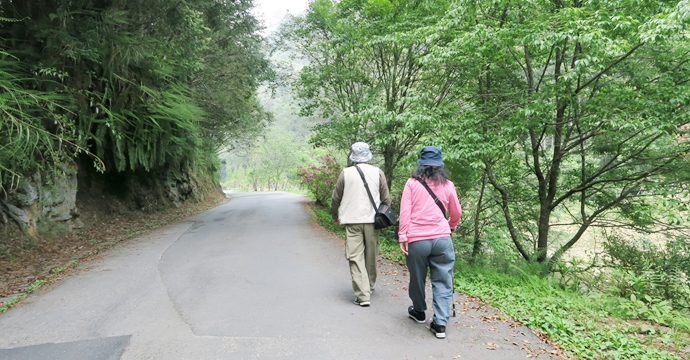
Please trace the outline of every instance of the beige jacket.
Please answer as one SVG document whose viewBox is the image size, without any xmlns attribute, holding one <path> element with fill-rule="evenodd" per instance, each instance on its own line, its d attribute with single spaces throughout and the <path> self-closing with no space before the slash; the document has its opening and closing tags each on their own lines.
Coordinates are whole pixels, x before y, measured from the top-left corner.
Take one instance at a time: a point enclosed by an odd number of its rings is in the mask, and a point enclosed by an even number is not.
<svg viewBox="0 0 690 360">
<path fill-rule="evenodd" d="M 370 200 L 361 177 L 356 168 L 353 166 L 343 169 L 339 176 L 332 196 L 331 213 L 333 219 L 338 220 L 343 224 L 353 224 L 374 223 L 375 211 Z M 389 190 L 387 186 L 386 178 L 383 172 L 378 168 L 374 166 L 366 164 L 358 164 L 359 168 L 363 171 L 373 198 L 377 207 L 382 202 L 389 206 L 391 205 Z"/>
</svg>

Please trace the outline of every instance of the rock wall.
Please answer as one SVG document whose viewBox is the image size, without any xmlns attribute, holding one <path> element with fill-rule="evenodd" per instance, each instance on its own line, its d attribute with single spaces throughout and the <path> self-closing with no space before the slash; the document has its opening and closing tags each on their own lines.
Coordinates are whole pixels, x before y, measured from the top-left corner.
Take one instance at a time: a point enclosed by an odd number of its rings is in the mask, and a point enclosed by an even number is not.
<svg viewBox="0 0 690 360">
<path fill-rule="evenodd" d="M 47 175 L 37 172 L 21 179 L 15 191 L 11 192 L 7 199 L 0 201 L 0 221 L 6 224 L 13 221 L 21 226 L 23 231 L 33 237 L 41 236 L 39 229 L 48 229 L 54 225 L 61 225 L 60 228 L 70 230 L 78 229 L 97 219 L 95 212 L 105 216 L 141 212 L 153 212 L 191 200 L 196 201 L 203 200 L 209 192 L 223 192 L 207 175 L 201 175 L 188 166 L 170 166 L 149 172 L 141 171 L 103 174 L 95 172 L 88 162 L 80 163 L 72 162 L 61 166 L 56 174 Z M 80 208 L 85 209 L 83 217 Z"/>
<path fill-rule="evenodd" d="M 20 179 L 17 189 L 9 194 L 8 198 L 4 201 L 5 215 L 3 222 L 7 222 L 11 219 L 18 223 L 26 233 L 32 236 L 38 236 L 37 223 L 42 220 L 49 222 L 66 222 L 70 228 L 77 228 L 83 225 L 78 219 L 79 213 L 76 203 L 77 185 L 77 166 L 74 162 L 58 166 L 57 172 L 50 174 L 44 174 L 37 172 L 29 176 L 25 176 Z"/>
</svg>

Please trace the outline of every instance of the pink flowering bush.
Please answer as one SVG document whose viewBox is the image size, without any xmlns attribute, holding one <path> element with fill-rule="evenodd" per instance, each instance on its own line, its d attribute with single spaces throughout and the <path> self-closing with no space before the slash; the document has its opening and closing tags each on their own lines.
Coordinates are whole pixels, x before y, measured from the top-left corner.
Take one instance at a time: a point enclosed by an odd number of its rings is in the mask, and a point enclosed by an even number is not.
<svg viewBox="0 0 690 360">
<path fill-rule="evenodd" d="M 321 156 L 319 165 L 310 165 L 306 167 L 298 166 L 298 176 L 300 177 L 301 185 L 307 189 L 314 197 L 316 204 L 327 207 L 330 206 L 331 197 L 338 177 L 342 169 L 333 158 L 326 156 Z"/>
</svg>

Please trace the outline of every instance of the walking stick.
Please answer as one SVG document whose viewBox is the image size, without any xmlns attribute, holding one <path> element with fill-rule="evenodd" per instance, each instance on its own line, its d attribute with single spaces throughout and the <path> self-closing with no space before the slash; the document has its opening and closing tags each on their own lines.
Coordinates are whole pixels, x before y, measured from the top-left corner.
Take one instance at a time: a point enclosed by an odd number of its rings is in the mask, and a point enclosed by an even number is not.
<svg viewBox="0 0 690 360">
<path fill-rule="evenodd" d="M 454 279 L 454 268 L 452 272 L 451 271 L 452 289 L 452 304 L 451 309 L 452 317 L 456 317 L 456 305 L 454 300 L 455 296 Z"/>
</svg>

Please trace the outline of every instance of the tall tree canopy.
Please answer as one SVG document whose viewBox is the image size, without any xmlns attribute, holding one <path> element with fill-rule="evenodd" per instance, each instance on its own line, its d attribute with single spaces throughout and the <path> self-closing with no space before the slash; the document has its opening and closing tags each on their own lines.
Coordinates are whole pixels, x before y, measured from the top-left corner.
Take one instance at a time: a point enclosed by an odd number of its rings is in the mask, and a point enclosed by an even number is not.
<svg viewBox="0 0 690 360">
<path fill-rule="evenodd" d="M 76 151 L 87 151 L 103 159 L 104 171 L 149 170 L 166 165 L 194 162 L 213 166 L 216 150 L 232 140 L 261 129 L 268 118 L 255 99 L 255 88 L 270 71 L 262 52 L 258 21 L 251 14 L 252 0 L 185 0 L 172 2 L 157 0 L 122 1 L 78 0 L 28 0 L 1 2 L 0 42 L 3 52 L 0 72 L 9 85 L 2 87 L 5 113 L 0 115 L 0 165 L 3 189 L 9 189 L 18 174 L 45 165 L 49 150 L 59 149 L 61 156 L 71 156 Z"/>
<path fill-rule="evenodd" d="M 438 129 L 440 121 L 448 118 L 455 104 L 452 100 L 455 94 L 451 85 L 460 81 L 454 68 L 436 64 L 428 66 L 420 60 L 435 46 L 435 42 L 415 35 L 415 29 L 435 22 L 447 9 L 448 3 L 444 1 L 427 2 L 408 0 L 391 2 L 386 0 L 369 1 L 355 0 L 334 1 L 330 0 L 317 0 L 312 3 L 304 16 L 292 18 L 283 28 L 285 45 L 293 48 L 310 62 L 301 71 L 294 84 L 301 100 L 301 110 L 304 115 L 316 114 L 326 119 L 325 123 L 316 127 L 312 142 L 317 145 L 328 145 L 347 150 L 354 141 L 367 141 L 384 159 L 384 171 L 390 184 L 393 180 L 395 168 L 420 142 L 426 135 Z"/>
<path fill-rule="evenodd" d="M 684 218 L 675 208 L 686 198 L 688 141 L 687 136 L 690 96 L 690 2 L 675 0 L 538 0 L 534 1 L 480 0 L 431 1 L 409 0 L 315 0 L 304 16 L 294 18 L 283 28 L 283 40 L 310 61 L 293 84 L 300 96 L 302 113 L 323 115 L 327 122 L 316 127 L 312 142 L 346 148 L 354 141 L 369 141 L 383 156 L 385 173 L 392 182 L 395 167 L 425 142 L 441 145 L 451 166 L 471 176 L 478 203 L 472 204 L 475 239 L 482 237 L 479 220 L 492 216 L 523 259 L 553 265 L 591 228 L 630 228 L 645 232 L 675 229 Z M 554 241 L 554 227 L 569 235 L 565 240 Z"/>
<path fill-rule="evenodd" d="M 554 263 L 592 227 L 629 227 L 652 231 L 678 224 L 662 208 L 660 198 L 677 202 L 689 179 L 679 170 L 688 168 L 687 157 L 690 145 L 687 141 L 688 107 L 690 103 L 690 42 L 688 36 L 690 5 L 687 1 L 638 1 L 620 0 L 598 1 L 530 1 L 524 2 L 459 0 L 443 20 L 428 29 L 427 34 L 433 38 L 454 34 L 451 41 L 432 50 L 426 60 L 462 69 L 464 78 L 474 80 L 456 84 L 467 95 L 466 104 L 454 120 L 445 124 L 445 153 L 482 169 L 486 178 L 498 195 L 506 229 L 520 255 L 526 259 Z M 564 243 L 553 244 L 550 230 L 558 225 L 573 230 Z"/>
</svg>

